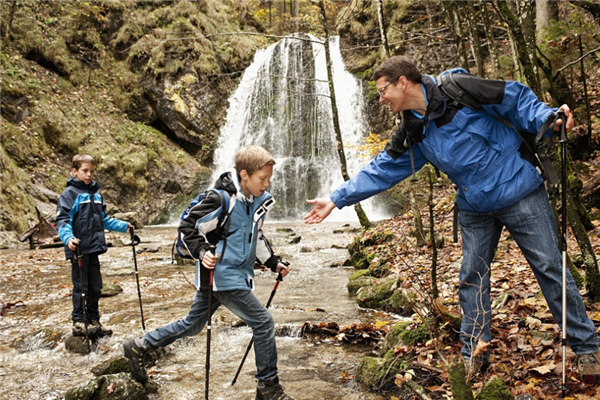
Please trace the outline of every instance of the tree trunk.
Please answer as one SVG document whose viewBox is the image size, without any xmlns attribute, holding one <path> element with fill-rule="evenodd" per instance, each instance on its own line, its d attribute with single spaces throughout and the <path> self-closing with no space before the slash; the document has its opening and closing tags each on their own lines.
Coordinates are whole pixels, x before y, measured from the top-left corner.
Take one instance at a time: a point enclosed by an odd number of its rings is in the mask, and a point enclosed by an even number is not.
<svg viewBox="0 0 600 400">
<path fill-rule="evenodd" d="M 499 79 L 499 74 L 500 66 L 498 52 L 495 39 L 493 34 L 493 30 L 486 1 L 482 0 L 479 0 L 484 29 L 486 35 L 487 45 L 490 54 L 491 62 L 490 64 L 491 68 L 490 74 L 490 78 L 495 79 Z"/>
<path fill-rule="evenodd" d="M 388 58 L 391 55 L 387 38 L 386 31 L 386 26 L 384 16 L 383 4 L 383 0 L 377 0 L 376 3 L 377 11 L 379 26 L 380 34 L 383 47 L 384 58 Z"/>
<path fill-rule="evenodd" d="M 346 181 L 350 179 L 347 170 L 347 165 L 339 121 L 336 98 L 333 81 L 332 65 L 330 53 L 328 23 L 325 8 L 323 0 L 319 0 L 318 4 L 320 8 L 321 14 L 322 24 L 324 32 L 324 44 L 326 60 L 326 65 L 330 95 L 330 99 L 332 110 L 332 114 L 333 124 L 337 142 L 337 149 L 340 160 L 340 165 L 343 178 Z M 357 213 L 361 226 L 366 229 L 371 225 L 369 220 L 361 206 L 360 203 L 356 203 L 354 207 Z"/>
<path fill-rule="evenodd" d="M 474 2 L 469 1 L 463 9 L 465 11 L 469 32 L 469 36 L 471 43 L 471 47 L 476 66 L 477 71 L 477 75 L 481 77 L 485 77 L 484 62 L 482 53 L 481 48 L 481 43 L 480 39 L 477 25 L 477 21 L 479 18 L 477 11 L 474 7 Z"/>
<path fill-rule="evenodd" d="M 521 66 L 525 80 L 525 84 L 531 88 L 537 96 L 541 98 L 541 88 L 539 78 L 537 74 L 536 47 L 532 5 L 527 1 L 520 0 L 513 2 L 509 2 L 501 0 L 496 1 L 501 16 L 507 24 L 512 34 L 512 38 L 514 41 L 517 58 Z M 515 8 L 514 12 L 511 7 Z"/>
<path fill-rule="evenodd" d="M 460 21 L 460 16 L 458 10 L 458 5 L 456 1 L 451 1 L 449 2 L 443 1 L 442 4 L 448 16 L 450 22 L 450 26 L 456 46 L 459 59 L 459 63 L 468 73 L 469 71 L 468 58 L 465 44 L 463 40 L 464 35 Z"/>
<path fill-rule="evenodd" d="M 293 5 L 293 15 L 296 33 L 300 31 L 299 6 L 299 0 L 294 0 Z"/>
<path fill-rule="evenodd" d="M 558 20 L 558 7 L 556 1 L 542 0 L 536 0 L 535 4 L 536 6 L 535 12 L 536 14 L 535 22 L 536 20 L 536 35 L 539 42 L 545 32 L 545 29 L 549 26 L 552 21 Z"/>
</svg>

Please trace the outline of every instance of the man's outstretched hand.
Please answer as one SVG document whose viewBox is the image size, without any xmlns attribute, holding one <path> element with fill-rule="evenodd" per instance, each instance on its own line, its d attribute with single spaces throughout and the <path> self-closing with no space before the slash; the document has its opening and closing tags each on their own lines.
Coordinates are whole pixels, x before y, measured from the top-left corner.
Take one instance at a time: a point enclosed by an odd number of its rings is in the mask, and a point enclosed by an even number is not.
<svg viewBox="0 0 600 400">
<path fill-rule="evenodd" d="M 322 222 L 332 211 L 336 206 L 330 198 L 316 198 L 318 199 L 307 200 L 307 204 L 313 204 L 314 206 L 312 210 L 304 217 L 304 222 L 308 224 L 314 224 Z"/>
</svg>

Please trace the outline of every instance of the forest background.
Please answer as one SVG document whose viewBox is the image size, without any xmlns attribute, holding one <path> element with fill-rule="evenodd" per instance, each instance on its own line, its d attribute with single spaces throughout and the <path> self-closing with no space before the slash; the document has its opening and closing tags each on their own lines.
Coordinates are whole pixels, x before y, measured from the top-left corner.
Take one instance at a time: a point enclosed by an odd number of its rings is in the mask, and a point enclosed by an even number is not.
<svg viewBox="0 0 600 400">
<path fill-rule="evenodd" d="M 340 35 L 342 52 L 348 69 L 364 81 L 371 135 L 365 141 L 365 154 L 379 150 L 396 126 L 394 117 L 379 102 L 371 72 L 382 60 L 392 55 L 404 54 L 414 59 L 423 72 L 434 74 L 457 65 L 486 78 L 519 80 L 531 87 L 541 99 L 555 106 L 569 103 L 577 122 L 569 138 L 570 183 L 574 214 L 568 217 L 576 235 L 573 266 L 583 272 L 579 279 L 584 294 L 597 303 L 600 287 L 593 279 L 597 275 L 600 141 L 600 5 L 595 1 L 334 1 L 317 2 L 298 0 L 282 1 L 98 1 L 94 2 L 4 1 L 0 3 L 1 119 L 0 167 L 2 192 L 0 215 L 2 246 L 12 246 L 18 235 L 45 216 L 52 216 L 58 196 L 63 190 L 73 154 L 84 151 L 98 160 L 98 177 L 112 215 L 125 215 L 141 224 L 161 223 L 184 204 L 208 177 L 214 147 L 227 112 L 228 100 L 256 51 L 293 32 L 307 32 L 317 36 Z M 371 246 L 369 265 L 373 271 L 375 264 L 406 265 L 406 255 L 416 251 L 423 256 L 423 265 L 409 264 L 413 272 L 445 256 L 428 237 L 451 237 L 452 189 L 446 180 L 432 179 L 428 169 L 419 182 L 399 185 L 392 192 L 405 212 L 363 234 L 361 241 Z M 392 249 L 374 238 L 391 237 L 380 232 L 405 239 L 407 249 Z M 446 255 L 453 261 L 460 257 L 455 250 Z M 518 252 L 506 237 L 506 248 Z M 514 262 L 524 266 L 524 261 L 514 257 Z"/>
</svg>

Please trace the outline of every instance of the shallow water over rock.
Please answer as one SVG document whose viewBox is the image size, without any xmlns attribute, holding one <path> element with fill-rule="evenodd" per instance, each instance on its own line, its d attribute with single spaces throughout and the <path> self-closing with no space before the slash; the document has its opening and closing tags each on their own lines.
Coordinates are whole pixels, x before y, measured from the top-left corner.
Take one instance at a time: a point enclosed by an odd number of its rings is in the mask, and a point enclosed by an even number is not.
<svg viewBox="0 0 600 400">
<path fill-rule="evenodd" d="M 0 252 L 0 300 L 5 304 L 4 315 L 0 320 L 0 398 L 21 400 L 62 399 L 68 388 L 94 377 L 91 370 L 97 364 L 122 354 L 121 343 L 125 338 L 143 334 L 134 268 L 132 247 L 112 247 L 100 258 L 104 282 L 119 284 L 124 292 L 100 300 L 101 322 L 114 330 L 114 336 L 98 339 L 89 355 L 74 354 L 65 349 L 64 340 L 70 333 L 71 289 L 70 268 L 62 249 L 24 250 L 4 250 Z M 277 253 L 290 262 L 293 270 L 279 286 L 271 306 L 278 333 L 277 341 L 281 382 L 293 399 L 368 400 L 377 398 L 374 394 L 363 391 L 352 378 L 362 356 L 371 354 L 372 348 L 341 345 L 333 340 L 314 341 L 297 336 L 297 332 L 304 322 L 336 322 L 341 326 L 372 321 L 381 317 L 360 309 L 346 288 L 348 277 L 355 269 L 340 266 L 349 255 L 345 247 L 353 238 L 351 231 L 357 224 L 331 223 L 309 226 L 299 223 L 272 223 L 265 226 L 264 230 Z M 192 286 L 194 266 L 171 264 L 170 253 L 176 227 L 161 226 L 135 231 L 143 242 L 137 247 L 159 251 L 136 254 L 146 329 L 150 330 L 186 316 L 196 289 Z M 250 329 L 239 325 L 237 317 L 222 306 L 214 316 L 211 348 L 210 399 L 253 399 L 256 387 L 254 357 L 251 351 L 235 386 L 231 383 L 251 336 Z M 159 386 L 158 394 L 151 395 L 150 399 L 187 399 L 204 397 L 206 329 L 200 335 L 180 340 L 170 346 L 149 373 Z M 267 271 L 256 271 L 257 297 L 266 303 L 275 283 L 276 274 Z M 47 341 L 38 332 L 45 329 L 55 333 Z M 128 235 L 110 233 L 108 238 L 117 237 L 128 243 Z M 56 342 L 56 334 L 64 336 Z"/>
</svg>

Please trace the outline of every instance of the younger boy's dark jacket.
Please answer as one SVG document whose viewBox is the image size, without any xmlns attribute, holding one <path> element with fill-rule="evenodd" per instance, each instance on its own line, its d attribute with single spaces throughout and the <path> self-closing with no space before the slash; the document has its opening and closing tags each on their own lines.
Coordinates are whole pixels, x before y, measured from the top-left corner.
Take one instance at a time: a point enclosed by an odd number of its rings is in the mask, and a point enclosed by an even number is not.
<svg viewBox="0 0 600 400">
<path fill-rule="evenodd" d="M 106 206 L 99 191 L 101 185 L 94 180 L 88 185 L 75 178 L 70 178 L 67 182 L 67 186 L 59 198 L 57 206 L 56 228 L 61 240 L 65 245 L 66 259 L 73 259 L 75 254 L 66 246 L 71 239 L 76 238 L 80 240 L 81 254 L 99 254 L 107 252 L 104 230 L 127 232 L 128 223 L 105 215 Z"/>
</svg>

